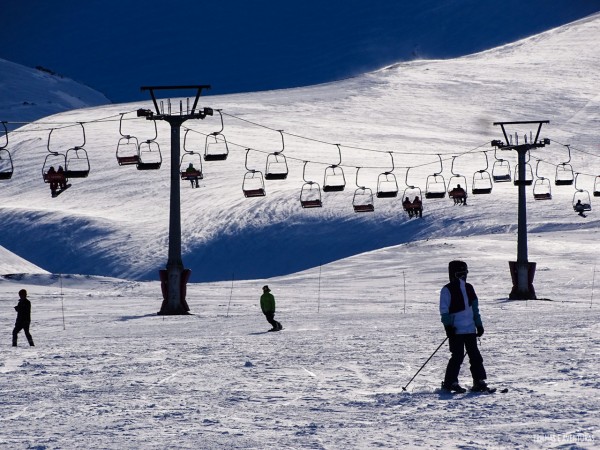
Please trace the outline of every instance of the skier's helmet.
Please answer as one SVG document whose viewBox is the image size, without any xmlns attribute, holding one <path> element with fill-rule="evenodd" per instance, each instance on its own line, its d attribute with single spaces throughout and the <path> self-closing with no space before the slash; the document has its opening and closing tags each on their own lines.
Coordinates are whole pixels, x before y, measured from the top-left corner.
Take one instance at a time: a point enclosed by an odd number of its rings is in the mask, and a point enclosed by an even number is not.
<svg viewBox="0 0 600 450">
<path fill-rule="evenodd" d="M 454 260 L 449 263 L 448 268 L 450 282 L 457 278 L 461 278 L 466 279 L 468 272 L 468 267 L 466 262 L 457 260 Z"/>
</svg>

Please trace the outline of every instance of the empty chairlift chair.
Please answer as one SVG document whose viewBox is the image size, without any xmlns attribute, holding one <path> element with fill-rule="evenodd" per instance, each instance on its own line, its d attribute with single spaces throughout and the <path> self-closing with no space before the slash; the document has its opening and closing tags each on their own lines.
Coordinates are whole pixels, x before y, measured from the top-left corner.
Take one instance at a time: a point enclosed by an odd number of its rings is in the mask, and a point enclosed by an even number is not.
<svg viewBox="0 0 600 450">
<path fill-rule="evenodd" d="M 14 172 L 14 168 L 11 154 L 7 148 L 8 144 L 8 131 L 5 122 L 1 122 L 2 124 L 4 136 L 3 142 L 0 148 L 0 180 L 7 180 L 11 178 Z"/>
<path fill-rule="evenodd" d="M 494 151 L 495 161 L 493 165 L 492 172 L 492 177 L 494 182 L 508 182 L 512 181 L 510 163 L 506 160 L 496 157 L 497 147 Z"/>
<path fill-rule="evenodd" d="M 574 172 L 572 167 L 570 163 L 571 157 L 570 148 L 569 144 L 564 146 L 568 148 L 568 160 L 564 162 L 557 165 L 556 170 L 555 181 L 555 185 L 560 186 L 568 185 L 572 185 L 574 181 Z"/>
<path fill-rule="evenodd" d="M 377 198 L 393 198 L 397 197 L 398 193 L 398 186 L 396 177 L 393 172 L 395 168 L 393 156 L 392 152 L 388 152 L 391 158 L 392 162 L 392 166 L 391 170 L 381 173 L 378 177 L 377 188 L 377 192 L 376 194 Z"/>
<path fill-rule="evenodd" d="M 353 198 L 353 208 L 355 212 L 374 212 L 374 202 L 373 193 L 371 189 L 364 186 L 360 186 L 358 182 L 358 174 L 360 169 L 361 168 L 357 167 L 356 176 L 356 182 L 357 188 L 355 191 Z"/>
<path fill-rule="evenodd" d="M 491 194 L 493 185 L 492 178 L 488 170 L 489 165 L 486 151 L 483 151 L 486 161 L 486 165 L 485 169 L 480 170 L 474 173 L 473 177 L 472 188 L 472 192 L 474 195 L 485 194 Z"/>
<path fill-rule="evenodd" d="M 430 199 L 440 199 L 445 197 L 446 193 L 446 183 L 444 177 L 442 176 L 443 168 L 443 164 L 442 159 L 440 153 L 436 156 L 438 156 L 440 163 L 440 171 L 428 176 L 426 181 L 425 194 L 425 198 Z"/>
<path fill-rule="evenodd" d="M 139 144 L 138 140 L 135 136 L 123 134 L 122 129 L 122 124 L 125 113 L 121 113 L 119 128 L 119 132 L 121 136 L 117 144 L 116 153 L 116 158 L 119 165 L 137 165 L 139 161 Z"/>
<path fill-rule="evenodd" d="M 323 192 L 337 192 L 345 190 L 346 182 L 344 172 L 341 166 L 342 159 L 341 154 L 341 149 L 339 144 L 334 144 L 338 147 L 339 161 L 337 164 L 333 164 L 329 166 L 325 169 L 323 187 Z"/>
<path fill-rule="evenodd" d="M 530 154 L 528 150 L 528 158 L 523 167 L 524 176 L 523 177 L 523 185 L 529 186 L 533 184 L 534 180 L 533 172 L 531 164 L 529 163 L 530 159 Z M 513 184 L 517 186 L 521 183 L 520 176 L 521 168 L 519 164 L 515 165 L 514 179 Z"/>
<path fill-rule="evenodd" d="M 222 133 L 224 129 L 223 115 L 221 109 L 216 109 L 219 113 L 221 122 L 221 129 L 206 136 L 204 159 L 206 161 L 222 161 L 227 159 L 229 151 L 227 140 L 224 134 Z"/>
<path fill-rule="evenodd" d="M 306 171 L 306 166 L 309 161 L 304 161 L 303 176 L 304 183 L 301 189 L 300 198 L 300 203 L 303 208 L 317 208 L 322 206 L 321 190 L 319 184 L 313 181 L 307 180 L 305 175 Z"/>
<path fill-rule="evenodd" d="M 286 158 L 283 154 L 285 147 L 283 132 L 282 130 L 278 130 L 281 136 L 282 144 L 282 150 L 271 153 L 267 156 L 265 171 L 265 179 L 270 180 L 283 180 L 287 178 L 288 174 L 288 167 Z"/>
<path fill-rule="evenodd" d="M 156 141 L 157 137 L 157 128 L 156 121 L 153 121 L 155 128 L 155 137 L 142 142 L 140 141 L 138 154 L 139 158 L 136 166 L 138 170 L 155 170 L 160 169 L 162 162 L 162 156 L 159 145 Z"/>
<path fill-rule="evenodd" d="M 594 188 L 593 193 L 594 197 L 600 197 L 600 176 L 596 176 L 594 182 Z"/>
<path fill-rule="evenodd" d="M 248 156 L 250 149 L 248 148 L 246 152 L 246 157 L 245 162 L 246 172 L 243 179 L 242 188 L 245 198 L 262 197 L 266 195 L 266 194 L 263 176 L 262 172 L 252 169 L 248 168 Z"/>
<path fill-rule="evenodd" d="M 538 174 L 540 160 L 538 160 L 536 167 L 536 179 L 533 186 L 533 195 L 535 200 L 548 200 L 552 199 L 551 186 L 550 179 L 543 177 Z"/>
<path fill-rule="evenodd" d="M 89 175 L 90 169 L 90 164 L 87 152 L 84 147 L 86 142 L 86 138 L 84 126 L 80 123 L 83 134 L 83 142 L 81 145 L 68 149 L 65 155 L 66 160 L 65 175 L 68 178 L 85 178 Z"/>
</svg>

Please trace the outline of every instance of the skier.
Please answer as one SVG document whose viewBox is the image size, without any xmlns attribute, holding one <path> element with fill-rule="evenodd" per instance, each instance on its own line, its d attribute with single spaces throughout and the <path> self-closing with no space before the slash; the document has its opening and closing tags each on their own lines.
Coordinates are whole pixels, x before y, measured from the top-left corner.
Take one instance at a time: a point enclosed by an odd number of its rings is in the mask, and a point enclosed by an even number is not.
<svg viewBox="0 0 600 450">
<path fill-rule="evenodd" d="M 275 308 L 275 299 L 270 290 L 267 284 L 263 288 L 263 293 L 260 299 L 260 304 L 262 311 L 265 316 L 267 321 L 271 324 L 272 328 L 268 331 L 281 331 L 282 327 L 281 323 L 275 320 L 274 321 Z"/>
<path fill-rule="evenodd" d="M 19 291 L 19 303 L 14 307 L 17 312 L 17 316 L 14 329 L 13 330 L 13 340 L 12 344 L 15 348 L 17 344 L 18 333 L 23 329 L 30 346 L 35 346 L 31 335 L 29 331 L 31 320 L 31 304 L 27 297 L 27 292 L 24 288 Z"/>
<path fill-rule="evenodd" d="M 445 328 L 449 343 L 451 357 L 448 363 L 442 387 L 444 391 L 463 393 L 467 391 L 458 384 L 458 377 L 464 357 L 465 348 L 469 357 L 471 374 L 473 379 L 473 386 L 471 390 L 477 392 L 493 392 L 487 385 L 485 381 L 487 377 L 483 364 L 483 360 L 477 345 L 477 338 L 483 335 L 484 331 L 478 307 L 478 298 L 472 285 L 466 282 L 468 271 L 467 263 L 456 260 L 450 262 L 448 268 L 450 282 L 443 287 L 440 293 L 440 308 L 441 320 Z"/>
</svg>

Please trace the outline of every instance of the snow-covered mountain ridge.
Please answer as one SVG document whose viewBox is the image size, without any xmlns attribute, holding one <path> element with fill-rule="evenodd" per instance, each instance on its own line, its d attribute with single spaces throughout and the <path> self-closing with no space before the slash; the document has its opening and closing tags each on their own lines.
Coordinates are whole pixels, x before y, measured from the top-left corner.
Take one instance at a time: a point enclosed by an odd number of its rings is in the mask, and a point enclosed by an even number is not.
<svg viewBox="0 0 600 450">
<path fill-rule="evenodd" d="M 204 179 L 199 190 L 182 183 L 182 210 L 184 262 L 193 272 L 192 281 L 275 276 L 293 272 L 369 250 L 434 237 L 502 233 L 512 240 L 516 222 L 516 188 L 510 183 L 497 183 L 489 196 L 471 196 L 469 207 L 457 208 L 447 199 L 426 201 L 423 220 L 410 220 L 402 210 L 399 199 L 376 199 L 374 214 L 357 214 L 351 209 L 357 167 L 361 167 L 359 183 L 376 190 L 377 175 L 391 166 L 389 151 L 393 151 L 397 179 L 402 192 L 408 166 L 408 183 L 425 190 L 427 176 L 440 170 L 437 152 L 444 157 L 443 174 L 448 181 L 454 173 L 464 174 L 470 187 L 473 174 L 485 167 L 485 149 L 490 167 L 495 160 L 489 141 L 503 137 L 494 120 L 550 120 L 541 133 L 554 142 L 531 156 L 541 159 L 539 174 L 552 179 L 557 166 L 567 159 L 567 149 L 559 143 L 572 144 L 572 166 L 582 173 L 577 183 L 591 192 L 599 166 L 595 152 L 598 142 L 594 124 L 598 116 L 598 76 L 600 16 L 596 15 L 519 42 L 454 60 L 408 62 L 341 82 L 287 90 L 205 97 L 201 105 L 222 109 L 231 153 L 226 162 L 204 162 Z M 3 184 L 1 245 L 50 272 L 84 273 L 152 280 L 166 261 L 169 148 L 169 131 L 165 123 L 158 123 L 158 141 L 162 149 L 163 167 L 158 171 L 143 172 L 116 164 L 115 151 L 119 135 L 119 113 L 152 106 L 147 102 L 74 110 L 23 128 L 10 136 L 15 165 L 14 179 Z M 73 187 L 56 199 L 50 200 L 48 186 L 42 182 L 40 172 L 45 157 L 49 128 L 84 121 L 92 170 L 88 179 L 73 181 Z M 546 229 L 595 228 L 594 213 L 584 222 L 574 215 L 571 204 L 574 187 L 555 187 L 552 202 L 530 202 L 530 228 L 542 232 Z M 246 200 L 241 191 L 247 148 L 252 148 L 247 165 L 264 171 L 267 153 L 282 149 L 279 129 L 283 130 L 290 174 L 286 181 L 266 181 L 267 197 Z M 304 211 L 298 203 L 305 161 L 309 161 L 306 177 L 322 184 L 326 165 L 339 162 L 336 144 L 340 142 L 348 186 L 344 192 L 323 194 L 324 208 Z M 188 122 L 188 148 L 203 153 L 206 134 L 221 128 L 217 114 L 197 123 Z M 123 132 L 148 140 L 155 133 L 152 123 L 129 114 Z M 82 140 L 80 128 L 57 128 L 52 135 L 53 143 L 65 149 Z M 501 157 L 515 165 L 515 155 L 502 153 Z M 452 168 L 452 156 L 460 155 Z"/>
</svg>

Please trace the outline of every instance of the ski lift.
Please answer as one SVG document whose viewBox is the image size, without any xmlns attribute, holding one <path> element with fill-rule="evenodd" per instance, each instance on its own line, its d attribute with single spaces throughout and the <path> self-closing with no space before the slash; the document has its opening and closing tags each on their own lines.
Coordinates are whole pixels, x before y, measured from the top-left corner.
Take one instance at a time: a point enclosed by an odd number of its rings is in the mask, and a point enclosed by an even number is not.
<svg viewBox="0 0 600 450">
<path fill-rule="evenodd" d="M 281 136 L 282 142 L 282 149 L 276 152 L 270 153 L 267 157 L 265 172 L 265 179 L 270 180 L 283 180 L 287 178 L 288 174 L 288 167 L 286 158 L 283 154 L 284 149 L 285 145 L 284 138 L 282 130 L 278 130 Z"/>
<path fill-rule="evenodd" d="M 533 186 L 533 195 L 535 200 L 548 200 L 552 199 L 551 188 L 551 184 L 549 179 L 544 177 L 539 176 L 538 172 L 539 168 L 539 163 L 542 161 L 538 159 L 536 167 L 536 179 Z"/>
<path fill-rule="evenodd" d="M 344 172 L 341 166 L 342 158 L 341 153 L 341 149 L 339 144 L 334 144 L 337 146 L 339 154 L 339 160 L 338 164 L 334 164 L 327 167 L 325 170 L 323 186 L 323 192 L 334 192 L 343 191 L 345 187 L 346 183 Z"/>
<path fill-rule="evenodd" d="M 357 167 L 356 176 L 356 184 L 357 188 L 355 191 L 353 198 L 353 207 L 355 212 L 374 212 L 374 204 L 373 193 L 371 189 L 364 186 L 360 186 L 358 183 L 358 174 L 361 167 Z"/>
<path fill-rule="evenodd" d="M 54 129 L 51 129 L 49 133 L 47 144 L 47 149 L 49 153 L 44 160 L 42 168 L 42 176 L 44 182 L 50 184 L 52 195 L 52 197 L 55 197 L 71 185 L 67 184 L 68 178 L 64 170 L 67 162 L 66 155 L 58 152 L 52 151 L 50 145 L 51 135 Z"/>
<path fill-rule="evenodd" d="M 379 198 L 393 198 L 397 197 L 398 193 L 398 186 L 396 177 L 393 173 L 395 166 L 392 152 L 390 150 L 389 154 L 391 158 L 392 162 L 392 170 L 381 173 L 378 177 L 377 187 L 377 191 L 376 196 Z"/>
<path fill-rule="evenodd" d="M 156 121 L 153 121 L 155 126 L 155 137 L 146 141 L 140 142 L 138 149 L 138 161 L 136 166 L 138 170 L 156 170 L 160 168 L 162 163 L 162 157 L 159 144 L 156 142 L 157 136 L 157 128 Z"/>
<path fill-rule="evenodd" d="M 528 186 L 533 184 L 533 171 L 531 166 L 529 162 L 531 157 L 528 150 L 528 158 L 524 165 L 525 173 L 525 177 L 523 181 L 524 185 Z M 519 173 L 520 168 L 518 162 L 515 166 L 514 180 L 513 184 L 517 186 L 520 184 Z"/>
<path fill-rule="evenodd" d="M 576 191 L 575 191 L 572 202 L 574 211 L 581 212 L 585 211 L 591 211 L 591 200 L 590 195 L 588 191 L 577 187 L 577 178 L 579 173 L 575 174 L 574 182 Z"/>
<path fill-rule="evenodd" d="M 89 175 L 90 167 L 88 155 L 84 147 L 86 142 L 85 129 L 82 122 L 81 124 L 83 135 L 83 144 L 68 149 L 65 155 L 66 160 L 65 175 L 68 178 L 85 178 Z"/>
<path fill-rule="evenodd" d="M 303 208 L 311 208 L 322 207 L 321 190 L 319 184 L 313 181 L 306 180 L 305 174 L 306 166 L 309 161 L 304 161 L 303 176 L 304 183 L 301 189 L 300 198 L 300 203 Z"/>
<path fill-rule="evenodd" d="M 225 135 L 222 134 L 224 127 L 223 117 L 221 109 L 216 109 L 219 113 L 221 122 L 221 130 L 211 133 L 206 137 L 204 159 L 206 161 L 219 161 L 226 160 L 229 153 L 228 144 Z"/>
<path fill-rule="evenodd" d="M 186 129 L 184 136 L 183 147 L 184 152 L 181 158 L 180 165 L 180 175 L 182 180 L 195 181 L 203 179 L 202 164 L 202 159 L 200 154 L 187 149 L 186 145 L 187 139 L 187 135 L 190 129 Z"/>
<path fill-rule="evenodd" d="M 440 154 L 437 154 L 440 161 L 440 171 L 428 176 L 426 182 L 425 194 L 425 198 L 430 199 L 444 198 L 446 194 L 446 185 L 444 177 L 442 176 L 443 168 L 443 164 L 442 159 Z"/>
<path fill-rule="evenodd" d="M 262 172 L 252 169 L 248 169 L 248 156 L 250 149 L 249 147 L 246 152 L 245 166 L 247 171 L 244 177 L 242 186 L 243 192 L 246 198 L 257 197 L 262 197 L 266 195 L 265 187 Z"/>
<path fill-rule="evenodd" d="M 483 194 L 490 194 L 492 190 L 493 185 L 491 176 L 488 170 L 489 165 L 486 151 L 483 151 L 486 161 L 486 168 L 478 171 L 474 173 L 473 177 L 472 188 L 472 192 L 474 195 Z"/>
<path fill-rule="evenodd" d="M 139 161 L 139 144 L 138 139 L 134 136 L 122 134 L 122 126 L 123 116 L 127 113 L 120 113 L 119 132 L 121 136 L 117 144 L 116 155 L 117 161 L 119 165 L 136 165 Z"/>
<path fill-rule="evenodd" d="M 4 129 L 5 141 L 0 147 L 0 180 L 7 180 L 11 178 L 13 174 L 14 168 L 12 159 L 11 154 L 7 149 L 8 143 L 8 131 L 6 126 L 6 122 L 2 121 L 2 126 Z"/>
<path fill-rule="evenodd" d="M 408 185 L 408 174 L 410 170 L 410 166 L 406 172 L 405 179 L 405 183 L 407 186 L 403 192 L 402 201 L 403 208 L 409 215 L 409 217 L 413 217 L 415 215 L 422 216 L 422 194 L 421 190 L 418 186 Z"/>
<path fill-rule="evenodd" d="M 600 197 L 600 176 L 596 176 L 594 182 L 594 189 L 593 193 L 594 197 Z"/>
<path fill-rule="evenodd" d="M 457 156 L 453 156 L 451 170 L 452 176 L 448 182 L 448 194 L 451 199 L 453 199 L 455 205 L 459 204 L 466 205 L 467 193 L 467 181 L 465 176 L 458 174 L 454 173 L 453 166 L 454 168 L 454 162 Z"/>
<path fill-rule="evenodd" d="M 498 148 L 494 148 L 494 153 L 495 161 L 492 170 L 492 177 L 494 182 L 511 182 L 511 174 L 510 165 L 508 161 L 497 157 L 496 153 Z"/>
<path fill-rule="evenodd" d="M 555 185 L 559 186 L 564 185 L 572 185 L 574 181 L 574 174 L 573 169 L 570 163 L 571 158 L 570 145 L 564 145 L 567 147 L 569 156 L 568 160 L 564 162 L 559 164 L 556 169 Z"/>
</svg>

